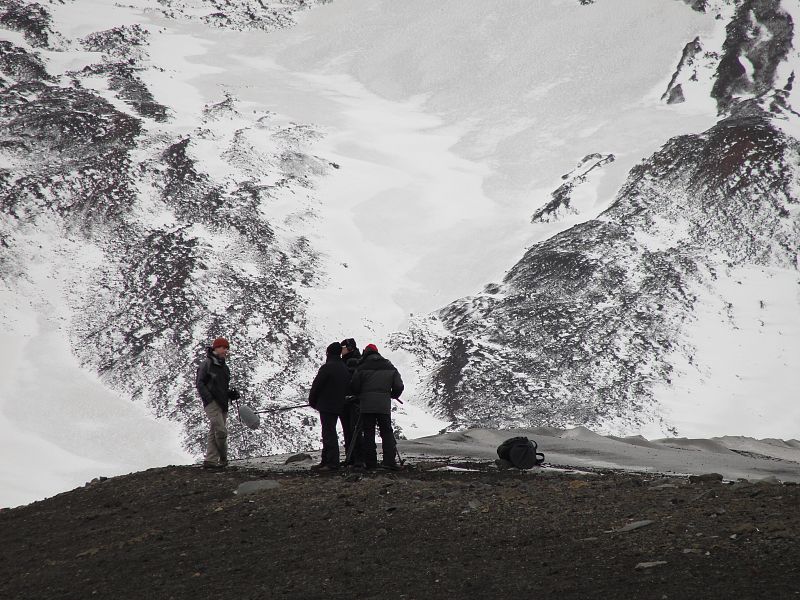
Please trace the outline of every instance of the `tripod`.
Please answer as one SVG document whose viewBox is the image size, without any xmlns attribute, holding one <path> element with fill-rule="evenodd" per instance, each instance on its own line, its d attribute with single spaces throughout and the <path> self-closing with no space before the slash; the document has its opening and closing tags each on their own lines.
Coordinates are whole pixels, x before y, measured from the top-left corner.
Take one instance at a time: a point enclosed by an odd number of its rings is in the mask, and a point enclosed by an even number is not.
<svg viewBox="0 0 800 600">
<path fill-rule="evenodd" d="M 345 465 L 349 464 L 356 446 L 359 442 L 359 437 L 362 432 L 363 426 L 362 414 L 359 411 L 359 415 L 354 426 L 350 446 L 346 454 Z M 400 465 L 403 466 L 405 462 L 400 453 L 396 443 L 395 444 L 395 453 Z"/>
</svg>

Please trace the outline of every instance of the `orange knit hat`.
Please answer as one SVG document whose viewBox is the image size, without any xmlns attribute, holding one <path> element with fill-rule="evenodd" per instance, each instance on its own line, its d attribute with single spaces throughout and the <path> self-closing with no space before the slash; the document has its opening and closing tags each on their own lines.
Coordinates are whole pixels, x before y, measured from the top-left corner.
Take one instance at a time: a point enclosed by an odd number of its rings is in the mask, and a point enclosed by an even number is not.
<svg viewBox="0 0 800 600">
<path fill-rule="evenodd" d="M 230 347 L 229 343 L 227 339 L 223 337 L 218 337 L 213 341 L 212 345 L 212 349 L 215 349 L 221 347 L 228 348 Z"/>
</svg>

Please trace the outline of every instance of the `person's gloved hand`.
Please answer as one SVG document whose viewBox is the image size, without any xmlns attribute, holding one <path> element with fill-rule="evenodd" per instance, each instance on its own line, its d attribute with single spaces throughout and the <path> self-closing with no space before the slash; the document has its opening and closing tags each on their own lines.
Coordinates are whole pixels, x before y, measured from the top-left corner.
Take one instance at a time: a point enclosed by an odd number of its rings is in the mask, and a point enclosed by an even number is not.
<svg viewBox="0 0 800 600">
<path fill-rule="evenodd" d="M 230 389 L 228 395 L 230 400 L 237 400 L 241 398 L 241 395 L 239 391 L 235 389 Z"/>
</svg>

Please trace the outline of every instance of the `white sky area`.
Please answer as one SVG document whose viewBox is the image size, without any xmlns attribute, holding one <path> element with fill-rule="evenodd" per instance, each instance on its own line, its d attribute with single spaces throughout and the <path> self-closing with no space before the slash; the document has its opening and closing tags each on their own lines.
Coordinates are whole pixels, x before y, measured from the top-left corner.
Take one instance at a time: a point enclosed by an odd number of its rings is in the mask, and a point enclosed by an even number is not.
<svg viewBox="0 0 800 600">
<path fill-rule="evenodd" d="M 676 0 L 607 0 L 583 7 L 574 0 L 436 0 L 338 0 L 301 14 L 298 25 L 285 31 L 240 33 L 167 20 L 139 9 L 150 1 L 134 0 L 125 7 L 102 0 L 81 0 L 80 4 L 51 5 L 56 29 L 71 39 L 122 24 L 140 23 L 151 32 L 150 62 L 164 70 L 142 73 L 157 101 L 170 106 L 175 120 L 153 127 L 176 135 L 196 129 L 204 106 L 231 94 L 252 114 L 275 113 L 282 122 L 314 125 L 326 135 L 302 150 L 341 165 L 318 180 L 313 199 L 316 220 L 277 223 L 307 237 L 325 256 L 326 284 L 305 293 L 311 298 L 310 318 L 321 343 L 354 336 L 362 347 L 372 341 L 382 349 L 389 333 L 402 330 L 409 315 L 428 312 L 501 278 L 530 245 L 607 207 L 631 167 L 676 134 L 702 131 L 716 122 L 715 106 L 706 94 L 688 95 L 686 104 L 666 107 L 660 99 L 687 43 L 699 35 L 711 45 L 720 41 L 726 21 L 695 12 Z M 28 274 L 29 287 L 1 291 L 3 346 L 15 350 L 0 366 L 0 425 L 6 433 L 1 440 L 0 506 L 25 502 L 80 484 L 93 477 L 188 460 L 177 444 L 177 428 L 146 415 L 145 409 L 115 395 L 77 365 L 67 342 L 68 301 L 59 285 L 76 274 L 52 268 Z M 741 358 L 738 410 L 726 410 L 727 394 L 708 370 L 727 369 L 729 355 L 720 357 L 660 396 L 685 435 L 733 434 L 791 436 L 772 411 L 782 407 L 785 393 L 771 405 L 760 384 L 769 381 L 769 391 L 799 382 L 771 379 L 772 372 Z M 694 341 L 700 354 L 713 356 L 721 338 L 745 345 L 782 326 L 787 342 L 779 352 L 797 355 L 797 294 L 787 296 L 790 278 L 777 274 L 769 301 L 774 319 L 758 331 L 753 308 L 743 297 L 737 317 L 746 321 L 745 331 L 733 334 L 717 318 L 713 297 Z M 613 153 L 617 158 L 579 192 L 589 212 L 560 224 L 530 225 L 530 216 L 586 154 Z M 408 434 L 428 435 L 444 425 L 413 405 L 413 386 L 398 420 Z M 99 54 L 44 52 L 51 74 L 99 61 Z M 752 397 L 764 398 L 759 419 L 753 419 L 746 406 Z M 385 352 L 402 371 L 409 363 L 406 354 Z M 208 170 L 221 167 L 208 155 Z M 696 410 L 701 397 L 708 410 Z"/>
</svg>

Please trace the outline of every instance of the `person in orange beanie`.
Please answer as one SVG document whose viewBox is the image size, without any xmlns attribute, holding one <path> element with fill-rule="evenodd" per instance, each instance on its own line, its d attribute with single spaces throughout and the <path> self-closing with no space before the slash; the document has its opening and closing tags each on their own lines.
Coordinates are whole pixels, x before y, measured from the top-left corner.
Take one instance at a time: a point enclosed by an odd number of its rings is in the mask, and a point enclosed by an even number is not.
<svg viewBox="0 0 800 600">
<path fill-rule="evenodd" d="M 206 357 L 197 370 L 196 381 L 196 388 L 203 402 L 204 410 L 210 425 L 203 467 L 209 469 L 222 469 L 228 465 L 227 430 L 226 420 L 229 406 L 229 400 L 237 400 L 240 396 L 238 391 L 230 388 L 231 372 L 226 362 L 231 347 L 227 338 L 217 337 L 206 350 Z"/>
<path fill-rule="evenodd" d="M 360 361 L 353 375 L 350 386 L 352 393 L 358 397 L 363 435 L 363 451 L 366 468 L 377 468 L 377 449 L 375 441 L 375 429 L 377 424 L 382 442 L 382 467 L 393 470 L 399 468 L 396 459 L 397 449 L 391 422 L 391 399 L 398 399 L 405 388 L 400 374 L 391 362 L 380 355 L 375 344 L 370 344 L 365 347 Z"/>
</svg>

